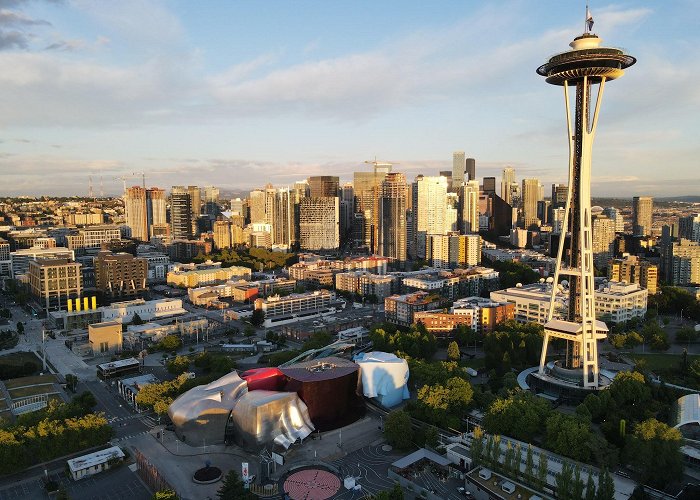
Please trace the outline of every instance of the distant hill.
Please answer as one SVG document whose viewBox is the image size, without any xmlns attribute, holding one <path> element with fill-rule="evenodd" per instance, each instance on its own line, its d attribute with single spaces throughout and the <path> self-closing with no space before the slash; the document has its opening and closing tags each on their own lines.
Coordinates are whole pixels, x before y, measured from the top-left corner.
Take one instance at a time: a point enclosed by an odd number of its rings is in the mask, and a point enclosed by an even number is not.
<svg viewBox="0 0 700 500">
<path fill-rule="evenodd" d="M 700 203 L 700 196 L 694 195 L 689 195 L 685 196 L 665 197 L 655 198 L 655 200 L 667 202 L 672 202 L 677 201 L 675 202 L 696 203 Z"/>
</svg>

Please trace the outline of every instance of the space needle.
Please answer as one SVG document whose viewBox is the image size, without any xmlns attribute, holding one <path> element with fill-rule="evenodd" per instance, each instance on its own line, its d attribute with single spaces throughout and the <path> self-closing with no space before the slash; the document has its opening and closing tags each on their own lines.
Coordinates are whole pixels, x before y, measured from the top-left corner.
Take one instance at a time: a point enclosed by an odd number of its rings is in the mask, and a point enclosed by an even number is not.
<svg viewBox="0 0 700 500">
<path fill-rule="evenodd" d="M 597 341 L 606 338 L 608 329 L 604 322 L 595 319 L 594 270 L 592 246 L 591 190 L 591 157 L 605 83 L 622 77 L 625 70 L 635 63 L 636 59 L 619 49 L 602 46 L 602 39 L 592 32 L 593 20 L 586 6 L 585 31 L 569 44 L 572 50 L 555 55 L 537 69 L 537 73 L 546 78 L 547 83 L 564 87 L 569 153 L 569 181 L 562 233 L 559 239 L 556 264 L 539 368 L 534 378 L 559 385 L 559 394 L 564 395 L 580 391 L 586 392 L 604 387 L 609 381 L 599 373 Z M 567 341 L 566 358 L 564 362 L 546 363 L 548 343 L 551 338 L 560 338 Z M 555 297 L 560 288 L 559 279 L 565 276 L 568 281 L 568 309 L 562 319 L 554 318 Z M 564 251 L 567 228 L 570 235 L 568 249 Z M 570 87 L 575 88 L 574 102 L 570 102 Z M 592 93 L 597 85 L 597 94 Z M 573 104 L 574 116 L 570 113 Z"/>
</svg>

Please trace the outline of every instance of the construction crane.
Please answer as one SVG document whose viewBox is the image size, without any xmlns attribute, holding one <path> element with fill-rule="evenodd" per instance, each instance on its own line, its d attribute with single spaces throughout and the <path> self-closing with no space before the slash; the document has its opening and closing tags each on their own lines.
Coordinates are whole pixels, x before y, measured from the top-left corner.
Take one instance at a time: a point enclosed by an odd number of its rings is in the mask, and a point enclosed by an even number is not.
<svg viewBox="0 0 700 500">
<path fill-rule="evenodd" d="M 136 172 L 131 174 L 134 176 L 140 175 L 142 178 L 142 186 L 145 190 L 146 187 L 145 174 L 144 172 Z"/>
<path fill-rule="evenodd" d="M 388 171 L 391 171 L 391 167 L 399 163 L 386 162 L 378 161 L 375 156 L 375 158 L 372 162 L 372 160 L 367 160 L 363 162 L 366 164 L 374 165 L 375 173 L 378 168 L 387 168 Z"/>
<path fill-rule="evenodd" d="M 123 194 L 126 193 L 126 180 L 130 178 L 132 176 L 122 175 L 124 176 L 114 177 L 113 180 L 121 180 L 123 183 Z"/>
<path fill-rule="evenodd" d="M 126 180 L 132 178 L 130 177 L 139 176 L 139 174 L 142 178 L 142 185 L 145 190 L 145 186 L 146 188 L 145 173 L 143 172 L 133 172 L 135 173 L 121 175 L 123 176 L 116 177 L 112 180 L 121 180 L 123 183 L 123 193 L 127 192 L 126 191 Z"/>
</svg>

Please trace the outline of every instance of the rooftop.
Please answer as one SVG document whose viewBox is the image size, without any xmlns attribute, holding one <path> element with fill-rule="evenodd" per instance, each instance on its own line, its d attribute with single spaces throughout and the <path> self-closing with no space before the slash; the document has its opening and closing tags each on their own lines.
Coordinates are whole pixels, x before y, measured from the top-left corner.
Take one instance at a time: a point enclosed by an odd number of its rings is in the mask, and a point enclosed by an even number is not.
<svg viewBox="0 0 700 500">
<path fill-rule="evenodd" d="M 123 459 L 125 456 L 122 450 L 119 447 L 116 446 L 95 452 L 73 459 L 67 460 L 67 463 L 71 471 L 77 471 L 85 469 L 104 463 L 113 458 L 119 458 Z"/>
</svg>

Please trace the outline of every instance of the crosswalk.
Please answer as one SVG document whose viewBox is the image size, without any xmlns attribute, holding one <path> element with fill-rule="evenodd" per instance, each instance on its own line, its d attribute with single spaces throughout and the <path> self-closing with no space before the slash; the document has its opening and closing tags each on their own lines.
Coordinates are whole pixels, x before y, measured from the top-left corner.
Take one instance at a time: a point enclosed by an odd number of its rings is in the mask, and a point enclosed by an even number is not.
<svg viewBox="0 0 700 500">
<path fill-rule="evenodd" d="M 124 442 L 136 437 L 150 433 L 150 430 L 147 430 L 143 431 L 128 435 L 119 437 L 118 438 L 114 438 L 110 440 L 110 444 L 115 445 L 119 443 Z"/>
<path fill-rule="evenodd" d="M 158 424 L 157 419 L 153 415 L 147 414 L 136 414 L 120 417 L 112 417 L 107 420 L 109 424 L 117 426 L 131 420 L 140 420 L 144 424 L 151 429 L 155 428 Z"/>
</svg>

